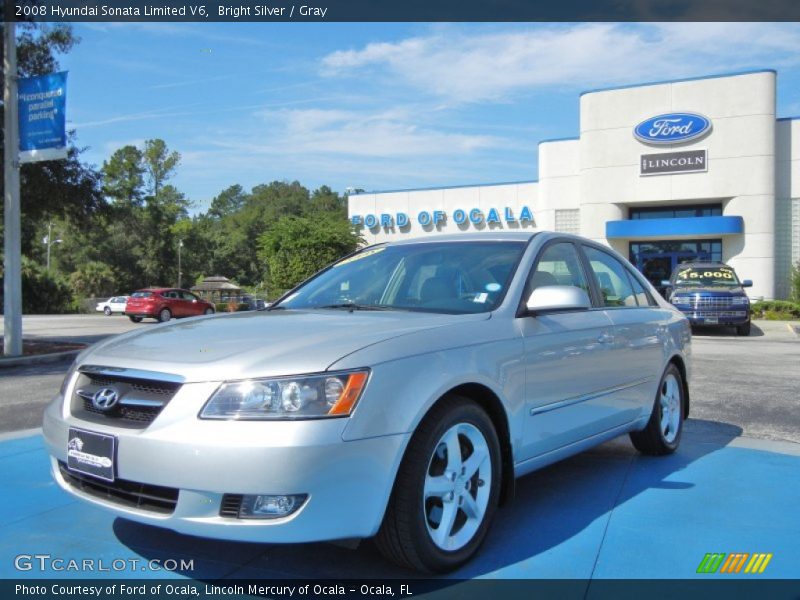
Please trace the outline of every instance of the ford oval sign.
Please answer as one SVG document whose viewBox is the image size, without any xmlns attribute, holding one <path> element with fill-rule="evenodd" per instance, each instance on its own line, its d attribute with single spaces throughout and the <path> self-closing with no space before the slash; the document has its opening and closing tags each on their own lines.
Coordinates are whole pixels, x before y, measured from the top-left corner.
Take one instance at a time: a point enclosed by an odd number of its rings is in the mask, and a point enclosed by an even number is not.
<svg viewBox="0 0 800 600">
<path fill-rule="evenodd" d="M 687 142 L 703 136 L 711 130 L 711 121 L 704 116 L 694 113 L 670 113 L 652 117 L 641 122 L 634 128 L 634 135 L 641 142 L 658 145 L 665 144 L 673 144 Z"/>
</svg>

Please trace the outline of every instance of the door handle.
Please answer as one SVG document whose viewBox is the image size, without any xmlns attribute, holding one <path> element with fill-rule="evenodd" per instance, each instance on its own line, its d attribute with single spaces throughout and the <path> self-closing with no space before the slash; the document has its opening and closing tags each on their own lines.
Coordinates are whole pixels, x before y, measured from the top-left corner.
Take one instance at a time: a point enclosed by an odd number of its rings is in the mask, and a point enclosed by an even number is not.
<svg viewBox="0 0 800 600">
<path fill-rule="evenodd" d="M 606 333 L 602 333 L 602 334 L 598 336 L 597 341 L 600 343 L 604 344 L 608 344 L 613 342 L 614 338 L 611 334 Z"/>
</svg>

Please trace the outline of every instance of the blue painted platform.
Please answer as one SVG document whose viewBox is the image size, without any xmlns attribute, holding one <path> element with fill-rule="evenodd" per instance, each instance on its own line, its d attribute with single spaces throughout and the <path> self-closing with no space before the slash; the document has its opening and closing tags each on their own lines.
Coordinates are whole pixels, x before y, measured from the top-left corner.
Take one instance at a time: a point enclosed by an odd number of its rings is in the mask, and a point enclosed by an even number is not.
<svg viewBox="0 0 800 600">
<path fill-rule="evenodd" d="M 478 557 L 451 577 L 466 578 L 563 578 L 572 579 L 643 578 L 800 578 L 800 445 L 738 437 L 738 428 L 718 423 L 689 420 L 680 450 L 674 455 L 657 459 L 636 454 L 625 437 L 521 479 L 513 503 L 499 511 L 486 543 Z M 47 554 L 54 558 L 101 559 L 106 565 L 117 559 L 194 559 L 194 570 L 174 573 L 143 571 L 141 567 L 100 574 L 104 577 L 185 577 L 210 581 L 234 578 L 406 578 L 414 575 L 385 563 L 368 540 L 355 551 L 324 543 L 282 546 L 203 540 L 118 519 L 102 510 L 72 499 L 51 481 L 41 435 L 0 441 L 0 473 L 4 482 L 0 503 L 0 578 L 96 578 L 99 573 L 66 571 L 16 571 L 13 560 L 20 554 Z M 773 558 L 762 575 L 697 575 L 696 569 L 707 552 L 773 553 Z"/>
</svg>

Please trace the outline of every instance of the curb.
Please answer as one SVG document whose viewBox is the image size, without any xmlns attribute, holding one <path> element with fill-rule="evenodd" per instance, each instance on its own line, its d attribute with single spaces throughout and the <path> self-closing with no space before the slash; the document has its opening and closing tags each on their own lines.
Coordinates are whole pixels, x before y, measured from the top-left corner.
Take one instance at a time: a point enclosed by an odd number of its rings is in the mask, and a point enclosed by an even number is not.
<svg viewBox="0 0 800 600">
<path fill-rule="evenodd" d="M 84 348 L 54 353 L 10 358 L 0 358 L 0 369 L 13 367 L 55 363 L 74 359 Z"/>
</svg>

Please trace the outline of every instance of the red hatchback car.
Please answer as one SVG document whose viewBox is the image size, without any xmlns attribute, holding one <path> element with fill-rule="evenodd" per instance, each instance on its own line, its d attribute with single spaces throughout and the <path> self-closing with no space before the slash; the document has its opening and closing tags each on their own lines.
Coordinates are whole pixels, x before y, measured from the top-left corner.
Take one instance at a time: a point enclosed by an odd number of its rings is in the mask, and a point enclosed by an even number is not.
<svg viewBox="0 0 800 600">
<path fill-rule="evenodd" d="M 216 311 L 214 305 L 186 290 L 174 288 L 148 288 L 134 292 L 128 300 L 124 313 L 134 322 L 139 322 L 144 318 L 154 318 L 161 322 L 166 322 L 173 318 L 212 314 Z"/>
</svg>

